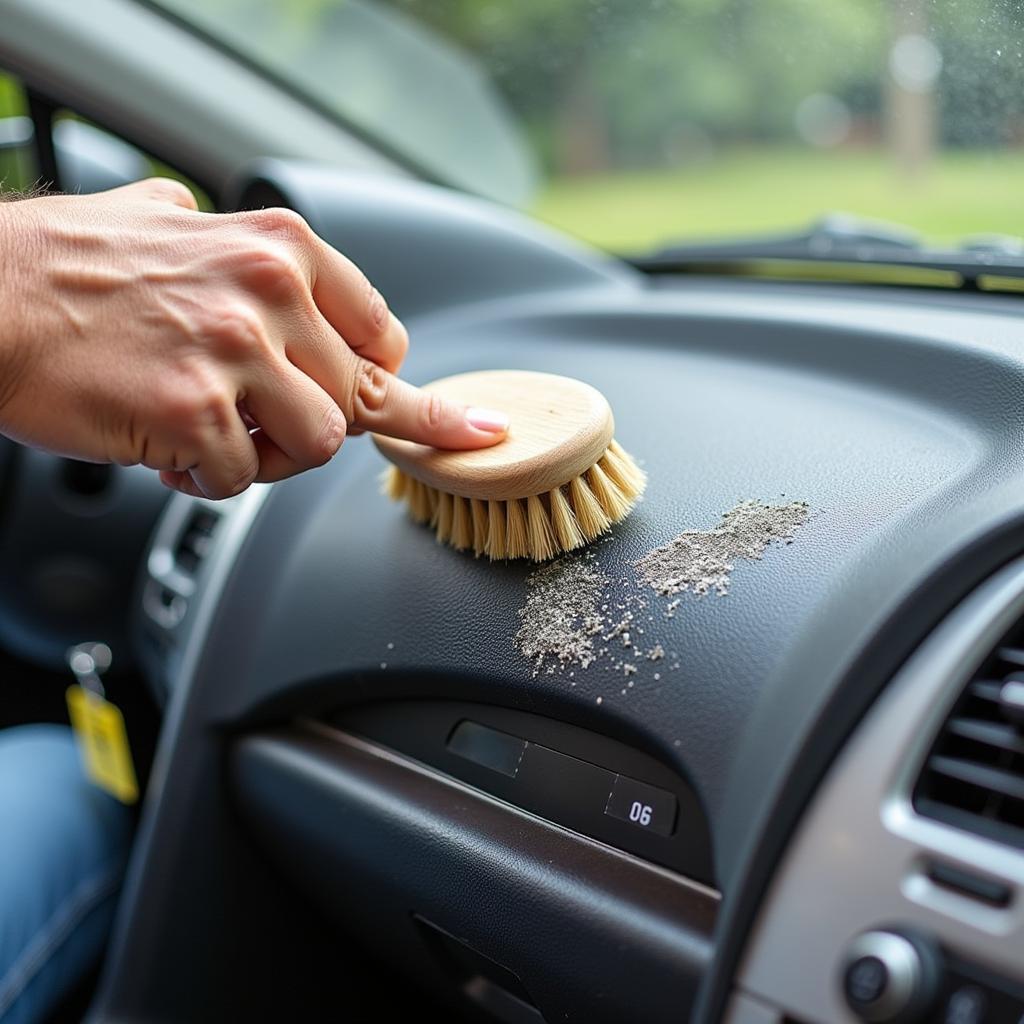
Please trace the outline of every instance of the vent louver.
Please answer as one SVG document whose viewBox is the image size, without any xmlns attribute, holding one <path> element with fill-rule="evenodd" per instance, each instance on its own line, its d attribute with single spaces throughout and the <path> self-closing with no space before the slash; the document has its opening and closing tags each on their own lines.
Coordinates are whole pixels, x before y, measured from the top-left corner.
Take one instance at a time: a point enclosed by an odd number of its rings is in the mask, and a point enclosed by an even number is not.
<svg viewBox="0 0 1024 1024">
<path fill-rule="evenodd" d="M 1024 647 L 1000 646 L 968 684 L 941 731 L 927 759 L 914 792 L 914 806 L 919 813 L 1011 845 L 1024 848 Z"/>
<path fill-rule="evenodd" d="M 175 547 L 174 554 L 175 562 L 179 570 L 189 575 L 195 575 L 202 561 L 208 553 L 214 530 L 220 518 L 219 513 L 200 507 L 194 511 L 187 522 Z"/>
<path fill-rule="evenodd" d="M 196 587 L 196 577 L 203 561 L 209 552 L 214 535 L 222 515 L 195 502 L 185 518 L 169 525 L 162 537 L 155 541 L 148 565 L 149 577 L 143 593 L 143 607 L 152 623 L 159 627 L 158 643 L 165 644 L 168 638 L 163 634 L 174 629 L 184 620 L 190 599 Z"/>
</svg>

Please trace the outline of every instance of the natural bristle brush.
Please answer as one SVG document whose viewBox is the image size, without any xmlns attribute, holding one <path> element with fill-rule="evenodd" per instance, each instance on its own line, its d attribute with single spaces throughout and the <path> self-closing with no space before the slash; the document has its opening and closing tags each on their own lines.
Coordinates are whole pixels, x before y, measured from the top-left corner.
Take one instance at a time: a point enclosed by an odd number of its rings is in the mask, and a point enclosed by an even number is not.
<svg viewBox="0 0 1024 1024">
<path fill-rule="evenodd" d="M 528 558 L 538 562 L 581 546 L 603 534 L 628 514 L 646 486 L 645 474 L 613 438 L 614 422 L 609 403 L 594 387 L 573 379 L 539 372 L 504 370 L 465 373 L 428 384 L 425 389 L 460 403 L 498 409 L 508 414 L 512 423 L 507 438 L 493 447 L 468 451 L 448 451 L 378 435 L 373 440 L 391 464 L 384 483 L 389 496 L 406 503 L 413 519 L 431 525 L 440 541 L 494 560 Z"/>
</svg>

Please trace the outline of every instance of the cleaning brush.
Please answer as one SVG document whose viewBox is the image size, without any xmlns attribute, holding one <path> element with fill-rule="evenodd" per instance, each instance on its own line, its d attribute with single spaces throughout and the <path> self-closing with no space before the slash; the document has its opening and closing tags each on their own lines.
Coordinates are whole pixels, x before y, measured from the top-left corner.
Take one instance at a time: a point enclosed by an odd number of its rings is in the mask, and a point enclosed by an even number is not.
<svg viewBox="0 0 1024 1024">
<path fill-rule="evenodd" d="M 465 373 L 428 384 L 425 389 L 457 402 L 499 409 L 511 417 L 509 436 L 493 447 L 468 451 L 449 451 L 375 434 L 374 442 L 391 464 L 384 479 L 386 494 L 406 503 L 413 520 L 431 525 L 440 541 L 494 560 L 528 558 L 539 562 L 583 545 L 601 535 L 628 514 L 645 487 L 645 474 L 613 438 L 614 422 L 608 402 L 594 387 L 570 378 L 530 371 L 499 370 Z"/>
</svg>

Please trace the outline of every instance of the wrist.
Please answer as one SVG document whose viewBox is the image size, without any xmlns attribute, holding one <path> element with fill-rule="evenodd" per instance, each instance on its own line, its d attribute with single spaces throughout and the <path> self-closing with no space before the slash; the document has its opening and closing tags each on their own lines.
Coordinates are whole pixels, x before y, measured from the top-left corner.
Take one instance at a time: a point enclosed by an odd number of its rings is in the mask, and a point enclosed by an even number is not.
<svg viewBox="0 0 1024 1024">
<path fill-rule="evenodd" d="M 16 200 L 0 200 L 0 433 L 4 430 L 8 419 L 6 412 L 24 377 L 28 361 L 29 338 L 28 323 L 32 302 L 26 290 L 28 271 L 35 261 L 38 250 L 35 243 L 37 231 L 32 225 L 33 219 L 29 203 Z"/>
</svg>

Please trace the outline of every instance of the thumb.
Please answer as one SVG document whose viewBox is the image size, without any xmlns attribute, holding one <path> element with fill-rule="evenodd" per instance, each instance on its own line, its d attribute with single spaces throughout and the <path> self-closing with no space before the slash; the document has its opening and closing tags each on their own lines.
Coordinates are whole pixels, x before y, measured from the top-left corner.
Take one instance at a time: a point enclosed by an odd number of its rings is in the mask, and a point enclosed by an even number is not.
<svg viewBox="0 0 1024 1024">
<path fill-rule="evenodd" d="M 199 208 L 196 199 L 190 189 L 180 181 L 163 177 L 154 177 L 134 182 L 108 191 L 104 194 L 113 197 L 122 197 L 126 199 L 148 199 L 170 203 L 182 208 L 195 211 Z"/>
</svg>

